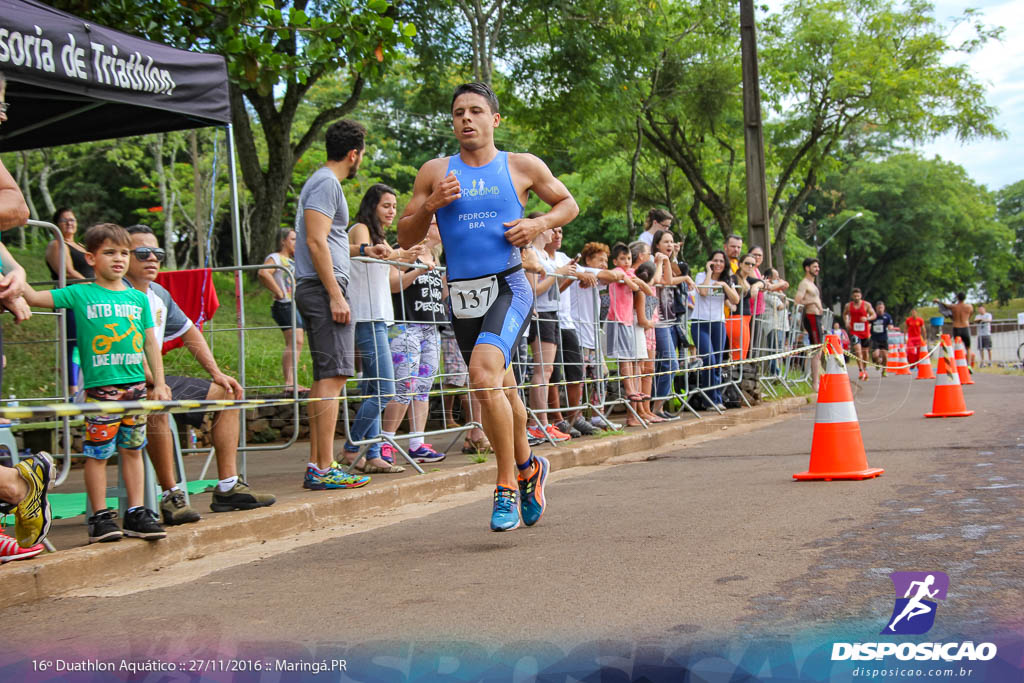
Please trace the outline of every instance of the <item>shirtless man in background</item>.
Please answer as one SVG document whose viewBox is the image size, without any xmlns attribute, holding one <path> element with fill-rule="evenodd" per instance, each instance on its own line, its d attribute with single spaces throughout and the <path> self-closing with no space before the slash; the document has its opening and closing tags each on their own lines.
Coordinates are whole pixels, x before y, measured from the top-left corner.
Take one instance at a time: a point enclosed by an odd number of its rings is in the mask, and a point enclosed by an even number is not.
<svg viewBox="0 0 1024 683">
<path fill-rule="evenodd" d="M 970 316 L 974 309 L 973 305 L 965 302 L 966 296 L 965 292 L 958 292 L 956 295 L 956 302 L 951 304 L 946 304 L 952 313 L 953 337 L 960 337 L 963 341 L 966 350 L 969 351 L 971 347 L 970 330 L 969 332 Z M 944 304 L 939 300 L 934 298 L 933 302 L 937 304 Z"/>
<path fill-rule="evenodd" d="M 806 258 L 803 262 L 805 276 L 798 285 L 795 301 L 797 305 L 803 305 L 803 325 L 809 336 L 809 344 L 814 345 L 820 344 L 822 340 L 821 316 L 823 311 L 819 289 L 815 283 L 816 278 L 820 271 L 820 266 L 818 260 L 814 258 Z M 820 360 L 820 353 L 816 351 L 811 354 L 811 373 L 813 390 L 817 393 L 819 386 Z"/>
</svg>

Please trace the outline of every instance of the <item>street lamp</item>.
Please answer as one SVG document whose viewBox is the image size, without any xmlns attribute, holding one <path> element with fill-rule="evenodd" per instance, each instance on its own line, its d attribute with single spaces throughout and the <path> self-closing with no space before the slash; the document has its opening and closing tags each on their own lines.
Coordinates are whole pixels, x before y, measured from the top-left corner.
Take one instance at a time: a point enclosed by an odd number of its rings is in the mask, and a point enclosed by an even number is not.
<svg viewBox="0 0 1024 683">
<path fill-rule="evenodd" d="M 863 212 L 858 212 L 845 221 L 820 245 L 815 244 L 816 253 L 820 253 L 820 250 L 829 242 L 852 220 L 863 216 Z"/>
<path fill-rule="evenodd" d="M 863 216 L 863 212 L 858 212 L 845 221 L 820 245 L 815 244 L 816 254 L 821 259 L 821 249 L 826 245 L 852 220 Z M 823 305 L 826 300 L 823 290 L 820 295 Z M 815 231 L 815 242 L 817 242 L 817 231 Z M 824 267 L 820 266 L 822 271 L 824 271 Z"/>
</svg>

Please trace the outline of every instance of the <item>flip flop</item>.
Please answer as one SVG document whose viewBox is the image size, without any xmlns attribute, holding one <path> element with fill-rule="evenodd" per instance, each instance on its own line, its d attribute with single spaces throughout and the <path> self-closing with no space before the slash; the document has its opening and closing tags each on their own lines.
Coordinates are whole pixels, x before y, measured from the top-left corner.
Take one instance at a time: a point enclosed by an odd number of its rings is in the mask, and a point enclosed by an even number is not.
<svg viewBox="0 0 1024 683">
<path fill-rule="evenodd" d="M 385 474 L 400 473 L 405 471 L 404 467 L 396 465 L 390 465 L 384 466 L 368 463 L 361 468 L 361 471 L 367 474 Z"/>
</svg>

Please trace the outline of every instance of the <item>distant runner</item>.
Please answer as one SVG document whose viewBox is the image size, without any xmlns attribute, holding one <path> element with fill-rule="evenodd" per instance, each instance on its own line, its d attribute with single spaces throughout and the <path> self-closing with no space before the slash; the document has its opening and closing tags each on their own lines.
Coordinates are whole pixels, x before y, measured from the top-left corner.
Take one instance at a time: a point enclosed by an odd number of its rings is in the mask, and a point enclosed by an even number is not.
<svg viewBox="0 0 1024 683">
<path fill-rule="evenodd" d="M 517 391 L 511 365 L 512 354 L 532 314 L 534 295 L 522 269 L 520 250 L 543 231 L 568 224 L 580 209 L 564 184 L 555 178 L 545 163 L 531 154 L 501 152 L 494 146 L 494 129 L 500 125 L 499 102 L 490 87 L 480 82 L 458 85 L 452 99 L 452 123 L 460 154 L 430 160 L 418 171 L 411 200 L 398 224 L 398 243 L 406 249 L 424 239 L 435 212 L 447 260 L 450 318 L 460 349 L 468 364 L 472 390 L 479 392 L 484 431 L 496 454 L 497 482 L 490 526 L 493 531 L 504 531 L 539 522 L 545 507 L 544 487 L 550 466 L 546 458 L 532 455 L 527 437 L 526 410 Z M 523 218 L 523 211 L 531 191 L 552 209 L 538 218 Z"/>
<path fill-rule="evenodd" d="M 860 288 L 854 288 L 851 292 L 851 301 L 845 305 L 843 313 L 844 320 L 851 337 L 851 350 L 857 358 L 858 368 L 858 379 L 868 381 L 867 364 L 869 360 L 870 321 L 875 317 L 875 311 L 869 302 L 863 300 Z"/>
<path fill-rule="evenodd" d="M 875 303 L 875 315 L 871 319 L 871 342 L 872 356 L 876 364 L 881 366 L 881 376 L 885 377 L 887 373 L 886 369 L 888 349 L 888 331 L 894 327 L 894 319 L 885 310 L 885 304 L 882 300 Z"/>
<path fill-rule="evenodd" d="M 925 322 L 914 308 L 906 319 L 904 324 L 907 335 L 907 358 L 909 365 L 914 366 L 921 357 L 920 350 L 924 345 L 923 333 Z"/>
</svg>

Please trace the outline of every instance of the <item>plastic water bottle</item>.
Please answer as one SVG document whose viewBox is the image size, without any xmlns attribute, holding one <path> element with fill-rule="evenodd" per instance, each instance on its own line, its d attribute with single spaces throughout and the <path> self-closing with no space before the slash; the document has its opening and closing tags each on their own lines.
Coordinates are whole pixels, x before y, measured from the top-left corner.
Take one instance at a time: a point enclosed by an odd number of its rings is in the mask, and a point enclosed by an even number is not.
<svg viewBox="0 0 1024 683">
<path fill-rule="evenodd" d="M 18 407 L 19 403 L 17 399 L 15 394 L 11 393 L 7 402 L 7 407 L 10 408 Z M 19 421 L 15 419 L 11 419 L 11 424 L 15 424 Z"/>
</svg>

